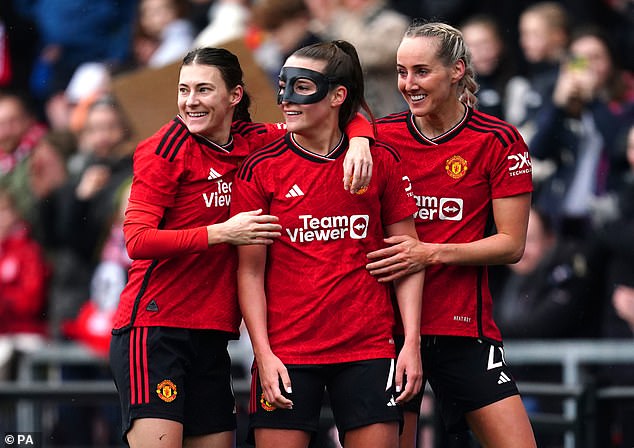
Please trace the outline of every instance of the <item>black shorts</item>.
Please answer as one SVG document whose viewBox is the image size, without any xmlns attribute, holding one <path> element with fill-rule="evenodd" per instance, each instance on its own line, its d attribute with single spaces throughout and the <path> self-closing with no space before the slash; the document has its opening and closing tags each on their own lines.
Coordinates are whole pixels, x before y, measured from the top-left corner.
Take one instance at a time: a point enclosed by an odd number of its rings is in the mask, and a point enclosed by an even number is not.
<svg viewBox="0 0 634 448">
<path fill-rule="evenodd" d="M 505 363 L 502 343 L 467 337 L 441 336 L 423 336 L 421 342 L 421 354 L 423 367 L 424 381 L 429 382 L 446 429 L 450 432 L 460 432 L 467 429 L 465 413 L 478 409 L 519 393 L 514 379 Z M 422 401 L 424 387 L 416 397 L 404 404 L 404 411 L 419 413 Z M 397 348 L 402 347 L 402 338 L 397 338 Z"/>
<path fill-rule="evenodd" d="M 286 365 L 294 391 L 290 394 L 283 392 L 293 403 L 293 409 L 277 409 L 269 405 L 264 399 L 257 369 L 253 368 L 250 410 L 250 434 L 256 428 L 292 429 L 308 432 L 317 432 L 319 425 L 320 413 L 324 396 L 324 391 L 328 390 L 328 396 L 335 422 L 342 440 L 346 431 L 376 423 L 395 422 L 402 423 L 402 412 L 395 402 L 395 361 L 391 359 L 374 359 L 346 363 L 318 365 Z"/>
<path fill-rule="evenodd" d="M 119 394 L 122 410 L 122 432 L 124 441 L 134 419 L 145 418 L 158 418 L 176 421 L 183 424 L 183 435 L 188 436 L 202 435 L 234 430 L 236 426 L 236 412 L 230 372 L 231 364 L 227 348 L 230 335 L 220 331 L 159 327 L 139 327 L 123 333 L 113 335 L 110 348 L 110 365 Z"/>
</svg>

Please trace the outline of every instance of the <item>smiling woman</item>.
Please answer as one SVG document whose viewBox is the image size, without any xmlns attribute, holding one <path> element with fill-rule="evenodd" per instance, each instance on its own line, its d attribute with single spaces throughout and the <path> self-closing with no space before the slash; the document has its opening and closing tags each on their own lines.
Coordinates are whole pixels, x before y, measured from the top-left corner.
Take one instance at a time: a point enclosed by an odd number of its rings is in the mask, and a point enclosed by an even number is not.
<svg viewBox="0 0 634 448">
<path fill-rule="evenodd" d="M 231 133 L 232 120 L 238 116 L 248 118 L 249 99 L 242 87 L 242 72 L 236 57 L 228 51 L 219 49 L 201 49 L 186 55 L 180 72 L 178 103 L 180 115 L 138 146 L 134 156 L 134 176 L 124 227 L 127 249 L 133 261 L 127 285 L 122 293 L 116 316 L 111 347 L 111 363 L 123 410 L 123 436 L 132 447 L 158 446 L 181 447 L 184 439 L 230 447 L 234 438 L 235 420 L 227 341 L 237 337 L 240 318 L 236 297 L 235 277 L 236 255 L 231 246 L 242 244 L 269 244 L 279 235 L 280 228 L 275 217 L 252 210 L 229 219 L 230 187 L 238 164 L 250 149 L 246 138 Z M 193 418 L 195 414 L 206 415 L 205 419 Z"/>
<path fill-rule="evenodd" d="M 239 249 L 239 300 L 256 358 L 252 388 L 251 427 L 257 447 L 307 448 L 312 433 L 317 430 L 323 395 L 327 390 L 341 440 L 350 448 L 397 446 L 400 418 L 399 404 L 411 398 L 421 386 L 419 326 L 423 274 L 419 272 L 394 285 L 407 340 L 396 358 L 391 332 L 395 322 L 389 286 L 373 280 L 364 269 L 367 250 L 382 248 L 384 234 L 416 237 L 412 216 L 415 206 L 401 174 L 400 157 L 395 149 L 379 143 L 372 146 L 375 169 L 371 183 L 355 195 L 346 194 L 339 186 L 348 139 L 344 130 L 361 107 L 370 115 L 364 96 L 362 71 L 355 48 L 344 40 L 302 47 L 287 59 L 280 73 L 278 101 L 290 133 L 250 155 L 237 174 L 231 213 L 257 208 L 278 216 L 286 232 L 271 246 L 244 246 Z"/>
<path fill-rule="evenodd" d="M 418 209 L 414 215 L 419 239 L 391 237 L 386 240 L 389 247 L 368 254 L 368 271 L 382 282 L 389 282 L 421 269 L 426 270 L 421 320 L 422 358 L 426 376 L 436 396 L 446 428 L 452 432 L 463 432 L 469 427 L 482 444 L 489 447 L 535 447 L 532 430 L 514 382 L 503 360 L 498 358 L 502 351 L 501 335 L 492 317 L 493 303 L 489 289 L 486 265 L 517 262 L 524 249 L 532 186 L 529 155 L 526 145 L 514 127 L 474 108 L 477 89 L 469 51 L 460 32 L 447 24 L 414 22 L 406 32 L 397 51 L 398 87 L 409 106 L 409 111 L 387 116 L 377 121 L 378 140 L 398 146 Z M 416 446 L 417 421 L 422 399 L 420 395 L 404 405 L 405 422 L 401 444 L 402 448 Z M 491 217 L 497 230 L 490 235 Z"/>
</svg>

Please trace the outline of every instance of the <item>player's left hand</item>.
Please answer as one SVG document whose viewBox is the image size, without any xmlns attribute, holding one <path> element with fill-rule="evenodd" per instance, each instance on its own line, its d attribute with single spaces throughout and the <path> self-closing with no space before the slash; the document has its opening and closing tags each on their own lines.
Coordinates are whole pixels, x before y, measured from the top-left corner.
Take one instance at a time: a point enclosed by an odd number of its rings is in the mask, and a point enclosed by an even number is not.
<svg viewBox="0 0 634 448">
<path fill-rule="evenodd" d="M 405 343 L 398 357 L 396 367 L 396 390 L 401 393 L 396 399 L 397 403 L 406 402 L 413 398 L 420 390 L 422 386 L 422 382 L 423 372 L 420 351 L 420 344 L 410 343 Z"/>
</svg>

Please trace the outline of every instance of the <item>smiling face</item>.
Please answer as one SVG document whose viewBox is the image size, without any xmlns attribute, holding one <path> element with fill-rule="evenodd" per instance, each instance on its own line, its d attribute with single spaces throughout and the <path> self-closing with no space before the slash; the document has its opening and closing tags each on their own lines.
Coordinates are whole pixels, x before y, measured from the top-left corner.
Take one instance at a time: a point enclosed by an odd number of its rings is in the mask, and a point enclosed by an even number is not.
<svg viewBox="0 0 634 448">
<path fill-rule="evenodd" d="M 318 80 L 310 78 L 310 72 L 306 71 L 306 77 L 300 76 L 288 80 L 289 86 L 286 79 L 280 79 L 279 86 L 281 94 L 280 101 L 280 106 L 285 118 L 288 130 L 292 132 L 301 133 L 310 130 L 315 130 L 327 123 L 332 123 L 333 116 L 336 122 L 338 109 L 332 107 L 341 104 L 343 100 L 338 101 L 336 98 L 340 89 L 344 90 L 343 97 L 345 98 L 345 88 L 340 86 L 328 92 L 325 96 L 316 102 L 299 104 L 288 99 L 290 92 L 286 92 L 285 89 L 292 89 L 292 96 L 298 98 L 304 96 L 308 98 L 312 95 L 318 95 L 320 89 Z M 323 73 L 326 65 L 325 61 L 296 56 L 290 56 L 283 67 L 311 70 L 315 72 Z"/>
<path fill-rule="evenodd" d="M 179 82 L 178 105 L 179 113 L 191 133 L 198 134 L 205 137 L 218 144 L 225 144 L 227 141 L 235 107 L 242 97 L 243 90 L 240 85 L 232 89 L 228 89 L 219 69 L 213 66 L 200 64 L 192 64 L 181 67 Z"/>
<path fill-rule="evenodd" d="M 440 114 L 449 102 L 458 102 L 457 95 L 457 83 L 464 72 L 464 64 L 460 61 L 451 67 L 446 67 L 438 56 L 438 39 L 431 37 L 407 37 L 402 40 L 397 52 L 397 63 L 398 87 L 413 114 L 419 117 L 430 115 Z"/>
</svg>

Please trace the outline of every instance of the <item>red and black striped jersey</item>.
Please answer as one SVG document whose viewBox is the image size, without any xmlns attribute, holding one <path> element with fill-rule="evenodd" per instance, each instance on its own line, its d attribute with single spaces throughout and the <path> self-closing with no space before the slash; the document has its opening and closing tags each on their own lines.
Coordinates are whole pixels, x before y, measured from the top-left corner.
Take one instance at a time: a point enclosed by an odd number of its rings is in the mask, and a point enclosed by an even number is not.
<svg viewBox="0 0 634 448">
<path fill-rule="evenodd" d="M 414 118 L 409 111 L 383 117 L 377 121 L 378 139 L 396 148 L 403 158 L 403 171 L 411 181 L 418 210 L 415 215 L 417 231 L 422 241 L 433 243 L 466 243 L 484 238 L 492 222 L 492 200 L 516 195 L 532 191 L 531 162 L 526 144 L 513 126 L 497 118 L 468 108 L 461 122 L 447 132 L 433 139 L 425 137 L 414 124 Z M 439 265 L 429 267 L 426 272 L 422 306 L 421 333 L 428 335 L 446 335 L 482 337 L 500 341 L 501 335 L 492 318 L 492 300 L 488 285 L 487 270 L 485 266 L 459 266 Z"/>
<path fill-rule="evenodd" d="M 373 176 L 368 190 L 355 196 L 342 188 L 343 162 L 347 143 L 345 139 L 325 157 L 301 148 L 290 133 L 246 158 L 236 178 L 231 214 L 262 207 L 264 212 L 279 216 L 283 235 L 267 248 L 265 283 L 269 340 L 274 352 L 284 363 L 314 364 L 343 362 L 394 356 L 395 350 L 392 339 L 394 319 L 388 286 L 378 282 L 366 271 L 367 253 L 384 246 L 384 227 L 410 217 L 416 209 L 412 197 L 407 194 L 400 166 L 398 153 L 386 145 L 377 143 L 372 148 L 374 163 Z"/>
</svg>

